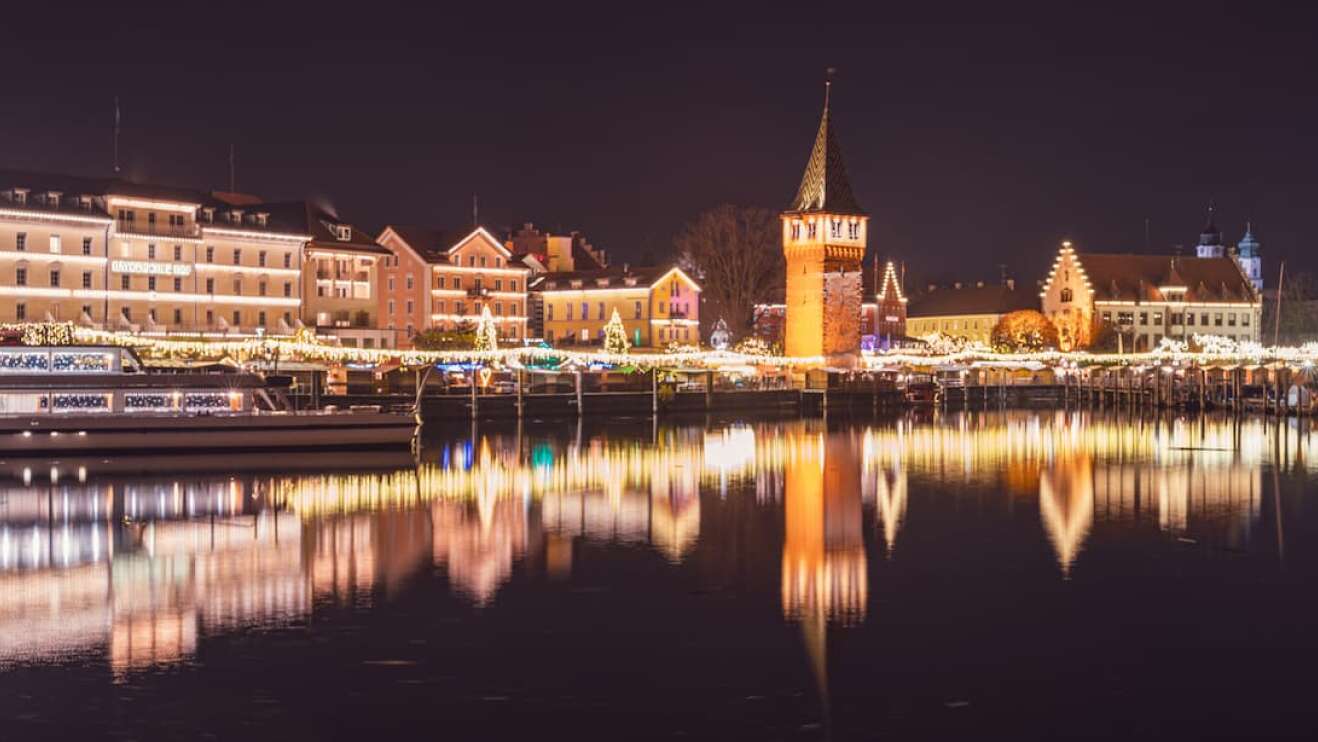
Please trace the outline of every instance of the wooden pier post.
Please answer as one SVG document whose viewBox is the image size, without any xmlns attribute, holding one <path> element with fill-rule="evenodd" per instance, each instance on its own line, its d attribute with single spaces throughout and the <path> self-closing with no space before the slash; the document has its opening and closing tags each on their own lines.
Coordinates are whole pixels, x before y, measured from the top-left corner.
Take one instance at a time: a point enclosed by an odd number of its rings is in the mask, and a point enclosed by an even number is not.
<svg viewBox="0 0 1318 742">
<path fill-rule="evenodd" d="M 477 371 L 473 365 L 470 375 L 470 416 L 473 421 L 477 419 L 477 413 L 478 407 L 476 387 L 477 389 Z"/>
<path fill-rule="evenodd" d="M 579 418 L 583 414 L 582 372 L 579 369 L 574 372 L 575 392 L 575 399 Z"/>
<path fill-rule="evenodd" d="M 523 418 L 524 414 L 524 379 L 525 373 L 524 369 L 517 369 L 517 381 L 516 385 L 517 397 L 516 401 L 517 415 L 519 420 Z"/>
<path fill-rule="evenodd" d="M 658 396 L 658 377 L 659 369 L 656 367 L 651 370 L 652 386 L 652 413 L 656 418 L 659 409 Z"/>
<path fill-rule="evenodd" d="M 705 403 L 704 407 L 706 412 L 712 411 L 714 376 L 713 370 L 705 372 Z"/>
</svg>

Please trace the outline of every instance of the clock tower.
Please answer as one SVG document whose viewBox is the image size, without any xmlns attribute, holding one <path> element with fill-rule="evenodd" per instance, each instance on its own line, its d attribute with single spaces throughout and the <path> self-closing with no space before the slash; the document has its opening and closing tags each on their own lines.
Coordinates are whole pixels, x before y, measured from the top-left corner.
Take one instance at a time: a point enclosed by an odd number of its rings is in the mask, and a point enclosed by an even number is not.
<svg viewBox="0 0 1318 742">
<path fill-rule="evenodd" d="M 781 215 L 783 247 L 786 259 L 786 312 L 785 353 L 793 357 L 825 357 L 833 364 L 851 363 L 859 352 L 862 291 L 862 263 L 867 243 L 868 216 L 854 198 L 830 116 L 831 79 L 827 84 L 822 119 L 795 199 Z"/>
</svg>

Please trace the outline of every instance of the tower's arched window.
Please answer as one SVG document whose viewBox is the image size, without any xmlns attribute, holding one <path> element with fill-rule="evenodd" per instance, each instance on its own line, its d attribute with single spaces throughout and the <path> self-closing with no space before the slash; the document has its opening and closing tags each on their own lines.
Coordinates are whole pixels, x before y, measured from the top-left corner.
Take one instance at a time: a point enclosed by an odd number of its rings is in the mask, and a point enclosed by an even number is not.
<svg viewBox="0 0 1318 742">
<path fill-rule="evenodd" d="M 1062 303 L 1068 303 L 1072 302 L 1073 298 L 1073 291 L 1069 288 L 1063 288 L 1060 293 Z"/>
</svg>

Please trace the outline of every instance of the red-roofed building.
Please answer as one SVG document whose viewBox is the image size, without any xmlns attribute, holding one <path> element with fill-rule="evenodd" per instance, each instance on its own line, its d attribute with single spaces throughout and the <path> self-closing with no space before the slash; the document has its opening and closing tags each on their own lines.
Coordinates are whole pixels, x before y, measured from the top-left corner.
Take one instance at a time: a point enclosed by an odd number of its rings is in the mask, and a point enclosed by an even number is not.
<svg viewBox="0 0 1318 742">
<path fill-rule="evenodd" d="M 1258 341 L 1261 316 L 1261 298 L 1237 262 L 1230 257 L 1193 257 L 1123 254 L 1079 253 L 1068 243 L 1063 243 L 1041 293 L 1043 311 L 1057 325 L 1062 349 L 1085 348 L 1090 341 L 1095 318 L 1115 326 L 1129 341 L 1131 351 L 1154 349 L 1163 337 L 1186 338 L 1196 334 L 1222 336 L 1238 340 Z"/>
</svg>

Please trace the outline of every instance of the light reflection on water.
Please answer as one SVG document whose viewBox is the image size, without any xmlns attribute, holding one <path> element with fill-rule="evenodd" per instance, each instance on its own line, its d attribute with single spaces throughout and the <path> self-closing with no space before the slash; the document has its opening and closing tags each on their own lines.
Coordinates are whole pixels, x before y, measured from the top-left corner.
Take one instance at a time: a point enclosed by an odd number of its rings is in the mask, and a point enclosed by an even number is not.
<svg viewBox="0 0 1318 742">
<path fill-rule="evenodd" d="M 613 434 L 564 440 L 495 430 L 434 444 L 415 462 L 406 455 L 376 457 L 355 470 L 353 456 L 286 458 L 275 471 L 253 471 L 240 462 L 197 460 L 195 470 L 230 465 L 245 473 L 198 474 L 175 460 L 179 473 L 121 473 L 126 462 L 6 462 L 9 478 L 0 488 L 0 663 L 103 660 L 116 676 L 188 660 L 207 635 L 303 622 L 322 604 L 384 606 L 417 575 L 439 568 L 452 590 L 475 607 L 489 607 L 528 557 L 534 557 L 551 579 L 566 580 L 574 571 L 575 544 L 651 549 L 678 570 L 702 542 L 726 538 L 720 530 L 702 531 L 702 499 L 744 498 L 755 508 L 782 514 L 780 613 L 800 626 L 821 688 L 825 686 L 827 626 L 864 624 L 870 611 L 871 560 L 899 554 L 904 531 L 923 527 L 909 513 L 922 496 L 972 486 L 1017 508 L 1037 506 L 1040 538 L 1054 554 L 1058 580 L 1081 568 L 1095 528 L 1153 528 L 1167 539 L 1192 538 L 1240 549 L 1255 539 L 1262 507 L 1273 507 L 1264 466 L 1308 470 L 1310 435 L 1294 427 L 1228 420 L 1119 420 L 1074 413 L 1010 412 L 834 427 L 819 421 L 660 428 L 639 438 Z"/>
</svg>

